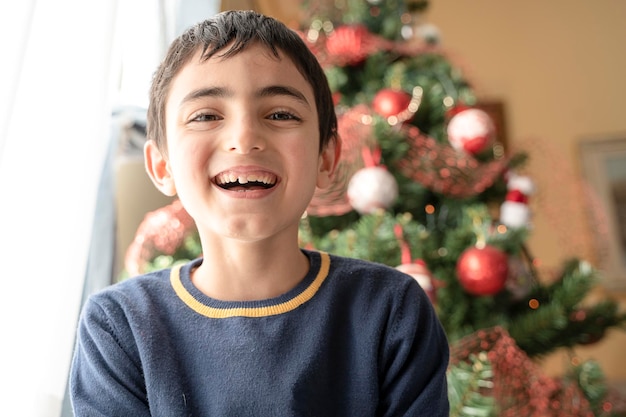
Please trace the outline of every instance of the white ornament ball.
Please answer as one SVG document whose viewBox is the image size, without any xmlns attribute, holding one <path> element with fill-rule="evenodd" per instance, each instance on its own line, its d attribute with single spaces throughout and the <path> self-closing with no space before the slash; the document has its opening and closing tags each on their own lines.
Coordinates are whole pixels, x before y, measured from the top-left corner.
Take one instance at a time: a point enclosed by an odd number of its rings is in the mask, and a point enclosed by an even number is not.
<svg viewBox="0 0 626 417">
<path fill-rule="evenodd" d="M 429 298 L 432 303 L 436 303 L 436 297 L 435 288 L 433 282 L 433 276 L 423 261 L 419 260 L 412 263 L 405 263 L 398 266 L 395 268 L 409 275 L 418 282 Z"/>
<path fill-rule="evenodd" d="M 535 193 L 535 185 L 532 179 L 528 176 L 523 175 L 519 175 L 513 172 L 511 172 L 506 175 L 507 187 L 508 190 L 518 190 L 524 194 L 524 195 L 529 196 Z"/>
<path fill-rule="evenodd" d="M 512 228 L 517 228 L 528 227 L 530 222 L 530 209 L 528 204 L 515 201 L 504 201 L 500 208 L 500 222 L 505 225 Z"/>
<path fill-rule="evenodd" d="M 428 23 L 423 23 L 418 25 L 415 31 L 416 36 L 421 39 L 432 45 L 441 44 L 441 33 L 438 27 L 432 24 Z"/>
<path fill-rule="evenodd" d="M 494 141 L 495 135 L 495 126 L 491 118 L 484 110 L 473 108 L 462 111 L 452 117 L 449 122 L 447 128 L 448 139 L 452 147 L 457 150 L 466 152 L 472 154 L 478 154 L 485 150 Z"/>
<path fill-rule="evenodd" d="M 394 203 L 398 196 L 398 186 L 396 180 L 386 168 L 379 166 L 361 168 L 352 176 L 348 184 L 347 195 L 350 205 L 358 212 L 362 214 L 370 214 L 382 209 L 387 209 Z"/>
<path fill-rule="evenodd" d="M 530 228 L 531 224 L 531 211 L 528 204 L 528 197 L 535 193 L 535 186 L 530 177 L 517 174 L 513 172 L 509 172 L 506 176 L 507 186 L 508 192 L 500 209 L 500 222 L 505 225 L 512 228 L 519 228 L 523 227 Z"/>
<path fill-rule="evenodd" d="M 430 272 L 425 265 L 418 263 L 411 263 L 407 264 L 401 264 L 395 268 L 409 275 L 414 278 L 423 289 L 428 293 L 434 290 L 432 280 L 432 276 Z"/>
</svg>

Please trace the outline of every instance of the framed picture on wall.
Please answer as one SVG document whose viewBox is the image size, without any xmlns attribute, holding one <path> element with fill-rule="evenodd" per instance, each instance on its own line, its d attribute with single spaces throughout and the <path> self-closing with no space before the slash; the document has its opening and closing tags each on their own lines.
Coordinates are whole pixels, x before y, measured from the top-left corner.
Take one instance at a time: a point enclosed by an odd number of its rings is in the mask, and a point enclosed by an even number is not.
<svg viewBox="0 0 626 417">
<path fill-rule="evenodd" d="M 504 150 L 506 150 L 508 142 L 508 135 L 506 123 L 505 105 L 503 101 L 499 100 L 480 100 L 476 103 L 475 107 L 485 111 L 491 118 L 493 120 L 498 142 L 503 146 Z"/>
<path fill-rule="evenodd" d="M 608 288 L 620 291 L 626 291 L 626 133 L 623 137 L 617 138 L 584 140 L 580 142 L 580 152 L 583 174 L 588 187 L 589 197 L 586 203 L 593 231 L 598 262 L 603 274 L 603 283 Z"/>
</svg>

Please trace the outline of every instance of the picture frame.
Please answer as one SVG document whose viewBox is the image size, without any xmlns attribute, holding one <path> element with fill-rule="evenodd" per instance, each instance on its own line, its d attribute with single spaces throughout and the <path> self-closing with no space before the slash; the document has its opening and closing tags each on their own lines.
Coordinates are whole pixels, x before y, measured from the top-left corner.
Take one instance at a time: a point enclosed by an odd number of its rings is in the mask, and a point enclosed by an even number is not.
<svg viewBox="0 0 626 417">
<path fill-rule="evenodd" d="M 497 140 L 503 147 L 505 151 L 508 144 L 508 135 L 506 121 L 505 103 L 500 100 L 480 100 L 476 103 L 475 107 L 487 113 L 493 121 L 496 134 Z"/>
<path fill-rule="evenodd" d="M 626 291 L 626 133 L 621 137 L 583 139 L 580 143 L 579 148 L 583 177 L 585 181 L 587 196 L 586 208 L 589 216 L 598 266 L 602 274 L 602 284 L 608 289 L 619 291 Z"/>
</svg>

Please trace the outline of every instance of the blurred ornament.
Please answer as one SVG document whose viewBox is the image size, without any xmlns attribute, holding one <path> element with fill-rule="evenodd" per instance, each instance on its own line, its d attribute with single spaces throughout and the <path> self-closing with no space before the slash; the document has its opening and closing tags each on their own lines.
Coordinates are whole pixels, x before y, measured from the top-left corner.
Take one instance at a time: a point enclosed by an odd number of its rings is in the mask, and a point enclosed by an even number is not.
<svg viewBox="0 0 626 417">
<path fill-rule="evenodd" d="M 129 276 L 134 276 L 145 272 L 145 266 L 159 253 L 167 255 L 175 254 L 176 249 L 182 245 L 186 237 L 195 232 L 196 228 L 192 218 L 186 211 L 179 200 L 175 200 L 169 205 L 147 213 L 138 228 L 133 241 L 126 250 L 124 265 Z"/>
<path fill-rule="evenodd" d="M 403 90 L 388 88 L 384 88 L 377 92 L 372 102 L 372 107 L 375 112 L 386 118 L 393 116 L 397 116 L 408 108 L 411 101 L 411 96 Z"/>
<path fill-rule="evenodd" d="M 373 145 L 376 140 L 372 131 L 372 119 L 371 110 L 366 105 L 358 105 L 338 114 L 338 133 L 342 140 L 341 156 L 330 185 L 324 189 L 316 188 L 314 195 L 307 209 L 307 213 L 314 216 L 336 216 L 348 213 L 354 209 L 348 201 L 347 194 L 348 183 L 353 174 L 365 166 L 362 149 Z"/>
<path fill-rule="evenodd" d="M 404 38 L 397 41 L 390 40 L 369 31 L 364 24 L 344 24 L 335 28 L 330 21 L 321 21 L 316 18 L 306 32 L 302 31 L 296 31 L 307 44 L 310 50 L 314 53 L 321 65 L 325 68 L 335 66 L 357 66 L 363 63 L 369 56 L 385 51 L 393 53 L 398 57 L 412 57 L 425 53 L 432 53 L 443 54 L 438 45 L 429 41 L 415 42 L 408 41 Z M 371 11 L 378 9 L 374 4 Z"/>
<path fill-rule="evenodd" d="M 373 149 L 367 147 L 362 147 L 362 156 L 365 167 L 360 169 L 353 175 L 348 184 L 347 195 L 349 203 L 355 210 L 361 214 L 371 214 L 379 210 L 385 210 L 392 206 L 399 194 L 398 185 L 394 176 L 388 171 L 386 167 L 380 164 L 381 152 L 377 146 Z"/>
<path fill-rule="evenodd" d="M 530 216 L 530 211 L 528 204 L 527 197 L 518 190 L 512 190 L 507 192 L 505 199 L 500 208 L 500 222 L 511 228 L 519 228 L 527 226 L 529 224 Z"/>
<path fill-rule="evenodd" d="M 430 301 L 434 304 L 436 300 L 435 291 L 434 279 L 432 274 L 427 267 L 425 261 L 418 259 L 410 263 L 403 263 L 395 268 L 409 275 L 416 280 L 429 297 Z"/>
<path fill-rule="evenodd" d="M 508 275 L 505 286 L 515 300 L 520 300 L 527 296 L 535 283 L 535 279 L 532 273 L 532 271 L 527 262 L 521 256 L 510 256 L 508 260 Z"/>
<path fill-rule="evenodd" d="M 426 135 L 413 126 L 403 126 L 402 130 L 410 147 L 405 157 L 399 161 L 398 167 L 403 175 L 421 184 L 432 191 L 454 198 L 466 198 L 479 194 L 494 184 L 506 168 L 509 161 L 506 157 L 487 162 L 480 162 L 473 156 L 467 153 L 457 151 L 450 146 L 438 142 L 433 138 Z"/>
<path fill-rule="evenodd" d="M 320 41 L 320 28 L 315 28 L 311 27 L 306 33 L 300 30 L 294 30 L 298 36 L 302 39 L 314 55 L 318 56 L 322 54 L 322 50 L 320 47 L 321 42 Z"/>
<path fill-rule="evenodd" d="M 409 40 L 414 37 L 414 31 L 412 26 L 407 24 L 406 24 L 402 26 L 401 31 L 401 35 L 403 39 L 408 40 Z"/>
<path fill-rule="evenodd" d="M 531 178 L 527 176 L 517 174 L 512 171 L 506 174 L 507 188 L 510 190 L 518 190 L 522 193 L 527 196 L 534 194 L 535 190 L 535 185 Z"/>
<path fill-rule="evenodd" d="M 417 25 L 414 31 L 416 37 L 431 45 L 436 45 L 440 44 L 441 40 L 441 35 L 440 31 L 438 27 L 432 24 L 428 23 L 422 23 Z"/>
<path fill-rule="evenodd" d="M 499 219 L 501 223 L 509 227 L 514 228 L 529 227 L 530 223 L 531 213 L 528 204 L 528 197 L 533 194 L 535 189 L 534 184 L 528 176 L 522 176 L 509 172 L 506 176 L 508 191 L 504 201 L 501 206 Z"/>
<path fill-rule="evenodd" d="M 383 166 L 367 166 L 356 172 L 349 181 L 347 193 L 349 203 L 355 210 L 361 214 L 370 214 L 382 209 L 387 209 L 392 206 L 398 196 L 398 185 L 393 175 Z"/>
<path fill-rule="evenodd" d="M 485 111 L 475 108 L 469 108 L 455 114 L 448 123 L 447 129 L 448 139 L 454 149 L 476 155 L 484 151 L 495 140 L 495 126 L 491 118 Z"/>
<path fill-rule="evenodd" d="M 505 286 L 508 274 L 508 258 L 505 252 L 492 246 L 487 245 L 483 247 L 472 247 L 464 251 L 457 261 L 456 270 L 460 283 L 465 290 L 472 295 L 481 296 L 494 295 L 500 292 Z"/>
<path fill-rule="evenodd" d="M 326 43 L 326 50 L 329 55 L 334 57 L 343 64 L 353 66 L 362 63 L 370 54 L 376 50 L 376 37 L 369 32 L 366 26 L 358 24 L 352 25 L 345 25 L 337 27 L 327 38 Z"/>
<path fill-rule="evenodd" d="M 394 227 L 394 234 L 396 235 L 401 251 L 401 264 L 395 268 L 414 278 L 426 293 L 433 305 L 436 301 L 436 286 L 437 282 L 428 268 L 425 261 L 421 259 L 412 260 L 412 257 L 409 245 L 404 238 L 404 232 L 400 224 L 396 224 Z"/>
</svg>

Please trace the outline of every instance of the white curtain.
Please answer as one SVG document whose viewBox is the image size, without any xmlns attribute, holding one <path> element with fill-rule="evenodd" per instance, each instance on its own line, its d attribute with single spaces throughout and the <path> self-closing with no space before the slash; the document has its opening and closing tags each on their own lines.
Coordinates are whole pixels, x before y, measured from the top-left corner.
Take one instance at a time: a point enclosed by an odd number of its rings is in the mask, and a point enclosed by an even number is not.
<svg viewBox="0 0 626 417">
<path fill-rule="evenodd" d="M 77 321 L 83 295 L 90 287 L 85 281 L 91 242 L 99 221 L 107 221 L 96 217 L 98 190 L 110 147 L 112 111 L 119 106 L 146 106 L 150 77 L 168 42 L 184 26 L 219 9 L 219 1 L 187 0 L 22 0 L 1 3 L 0 8 L 0 172 L 0 321 L 2 333 L 0 370 L 3 386 L 0 390 L 0 416 L 58 417 L 62 410 Z"/>
<path fill-rule="evenodd" d="M 34 417 L 58 416 L 65 388 L 84 279 L 97 187 L 107 146 L 111 102 L 113 34 L 117 2 L 111 0 L 95 1 L 69 0 L 21 0 L 0 5 L 0 43 L 3 56 L 0 80 L 0 258 L 3 267 L 0 312 L 3 333 L 0 367 L 4 384 L 0 392 L 0 415 Z"/>
</svg>

